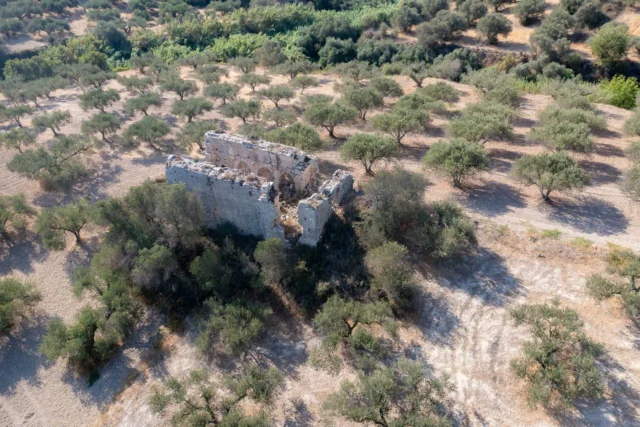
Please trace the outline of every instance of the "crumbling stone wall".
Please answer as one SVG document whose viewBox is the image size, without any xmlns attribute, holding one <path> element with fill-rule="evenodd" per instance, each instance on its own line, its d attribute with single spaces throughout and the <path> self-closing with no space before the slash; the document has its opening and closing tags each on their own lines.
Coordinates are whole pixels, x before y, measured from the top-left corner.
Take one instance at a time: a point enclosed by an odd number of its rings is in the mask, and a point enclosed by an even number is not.
<svg viewBox="0 0 640 427">
<path fill-rule="evenodd" d="M 274 188 L 280 192 L 298 196 L 309 195 L 317 188 L 318 164 L 315 158 L 308 156 L 305 152 L 294 147 L 263 141 L 249 141 L 241 137 L 213 132 L 207 132 L 204 137 L 206 150 L 205 155 L 206 160 L 216 165 L 239 169 L 245 173 L 252 173 L 274 183 Z"/>
<path fill-rule="evenodd" d="M 169 156 L 165 170 L 167 181 L 172 184 L 181 183 L 200 197 L 206 216 L 207 225 L 213 228 L 227 222 L 236 226 L 241 233 L 266 238 L 278 237 L 287 244 L 297 243 L 314 246 L 320 241 L 326 225 L 334 212 L 334 208 L 342 204 L 353 190 L 353 177 L 347 172 L 339 170 L 315 192 L 318 179 L 317 160 L 300 150 L 279 144 L 264 142 L 250 142 L 238 137 L 210 132 L 205 135 L 207 162 L 197 162 L 185 156 Z M 295 210 L 290 208 L 287 212 L 281 204 L 283 192 L 294 190 L 287 186 L 292 182 L 295 186 L 294 194 L 305 197 L 298 202 Z M 285 174 L 290 176 L 274 180 L 276 176 Z"/>
<path fill-rule="evenodd" d="M 170 184 L 183 183 L 187 189 L 196 193 L 199 197 L 205 213 L 207 226 L 213 228 L 221 225 L 226 222 L 234 224 L 242 234 L 258 236 L 266 238 L 276 237 L 284 239 L 284 230 L 278 223 L 279 214 L 274 201 L 273 183 L 267 182 L 263 179 L 254 175 L 245 175 L 234 169 L 216 167 L 210 163 L 196 162 L 186 157 L 170 156 L 165 169 L 167 180 Z"/>
</svg>

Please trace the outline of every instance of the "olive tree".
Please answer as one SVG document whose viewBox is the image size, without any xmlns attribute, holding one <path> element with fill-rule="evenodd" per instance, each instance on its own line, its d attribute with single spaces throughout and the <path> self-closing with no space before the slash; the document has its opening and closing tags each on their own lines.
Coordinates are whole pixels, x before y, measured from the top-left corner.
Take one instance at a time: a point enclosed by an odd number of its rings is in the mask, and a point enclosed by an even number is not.
<svg viewBox="0 0 640 427">
<path fill-rule="evenodd" d="M 283 85 L 272 85 L 268 87 L 260 90 L 256 92 L 257 96 L 262 99 L 266 99 L 274 103 L 275 107 L 279 109 L 279 103 L 283 100 L 290 100 L 295 96 L 292 89 L 287 86 Z"/>
<path fill-rule="evenodd" d="M 254 252 L 254 257 L 256 261 L 260 266 L 261 270 L 261 274 L 267 284 L 273 283 L 275 284 L 279 283 L 287 273 L 288 268 L 290 268 L 287 253 L 287 249 L 279 238 L 271 238 L 258 243 Z"/>
<path fill-rule="evenodd" d="M 552 150 L 570 150 L 578 152 L 587 153 L 593 151 L 594 143 L 589 134 L 589 126 L 584 123 L 558 122 L 551 122 L 531 130 L 529 137 L 532 141 L 541 143 L 548 148 Z"/>
<path fill-rule="evenodd" d="M 596 32 L 596 34 L 587 41 L 593 53 L 601 64 L 606 70 L 610 70 L 616 67 L 626 58 L 628 51 L 631 47 L 632 43 L 632 39 L 628 32 L 628 28 L 625 24 L 612 22 L 604 25 Z"/>
<path fill-rule="evenodd" d="M 369 85 L 380 93 L 386 97 L 398 97 L 403 96 L 404 92 L 398 83 L 394 80 L 390 78 L 377 76 L 373 78 L 369 81 Z"/>
<path fill-rule="evenodd" d="M 259 119 L 261 112 L 261 102 L 254 100 L 248 100 L 238 99 L 230 102 L 223 106 L 222 111 L 223 115 L 230 118 L 237 117 L 241 119 L 245 124 L 249 118 Z"/>
<path fill-rule="evenodd" d="M 194 81 L 190 80 L 185 80 L 175 77 L 170 78 L 161 85 L 161 89 L 164 91 L 168 91 L 176 93 L 180 100 L 184 100 L 184 98 L 193 94 L 197 92 L 197 86 Z"/>
<path fill-rule="evenodd" d="M 114 89 L 110 89 L 104 90 L 100 88 L 98 89 L 91 89 L 79 96 L 81 108 L 85 111 L 91 109 L 97 109 L 104 113 L 107 107 L 120 100 L 120 94 Z"/>
<path fill-rule="evenodd" d="M 364 134 L 355 134 L 347 139 L 340 149 L 340 153 L 343 160 L 348 161 L 355 160 L 363 164 L 366 174 L 373 176 L 372 166 L 378 161 L 387 161 L 391 160 L 397 156 L 399 152 L 399 145 L 392 139 L 378 135 Z"/>
<path fill-rule="evenodd" d="M 413 80 L 417 87 L 421 88 L 425 79 L 429 76 L 429 72 L 428 65 L 423 63 L 413 63 L 406 65 L 403 69 L 403 74 Z"/>
<path fill-rule="evenodd" d="M 116 114 L 110 113 L 104 113 L 100 112 L 88 119 L 83 121 L 81 126 L 82 132 L 86 135 L 92 135 L 96 133 L 100 134 L 103 141 L 108 142 L 107 136 L 115 133 L 120 129 L 121 125 L 120 119 Z"/>
<path fill-rule="evenodd" d="M 529 25 L 535 21 L 539 20 L 543 17 L 545 9 L 545 4 L 544 0 L 520 0 L 514 8 L 514 14 L 519 20 L 522 25 Z"/>
<path fill-rule="evenodd" d="M 244 74 L 250 73 L 254 71 L 257 66 L 258 61 L 254 58 L 248 57 L 243 57 L 239 56 L 232 59 L 228 61 L 230 65 L 236 68 Z"/>
<path fill-rule="evenodd" d="M 82 243 L 81 234 L 81 230 L 89 223 L 91 216 L 91 210 L 86 200 L 82 200 L 59 207 L 46 208 L 41 211 L 36 220 L 35 229 L 40 237 L 45 248 L 55 250 L 61 250 L 65 248 L 65 232 L 71 233 L 75 237 L 77 245 Z"/>
<path fill-rule="evenodd" d="M 384 298 L 391 304 L 392 308 L 402 310 L 407 308 L 411 305 L 411 301 L 415 285 L 414 276 L 414 271 L 408 260 L 408 249 L 404 246 L 396 242 L 386 242 L 380 246 L 368 251 L 365 257 L 365 264 L 369 273 L 372 277 L 371 284 L 371 289 L 377 294 L 379 298 Z"/>
<path fill-rule="evenodd" d="M 0 134 L 0 147 L 7 149 L 14 149 L 21 153 L 23 152 L 23 149 L 32 145 L 36 142 L 36 137 L 33 132 L 28 129 L 20 127 L 17 127 Z"/>
<path fill-rule="evenodd" d="M 198 348 L 204 354 L 213 354 L 215 347 L 219 347 L 220 351 L 232 355 L 247 355 L 251 347 L 265 331 L 264 321 L 272 313 L 269 307 L 260 304 L 248 302 L 236 301 L 225 304 L 210 299 L 204 302 L 211 314 L 203 325 L 197 341 Z"/>
<path fill-rule="evenodd" d="M 45 128 L 50 129 L 53 133 L 53 135 L 57 137 L 61 127 L 65 124 L 68 124 L 71 120 L 71 115 L 69 111 L 54 111 L 50 113 L 46 113 L 46 112 L 34 117 L 32 120 L 32 124 L 34 127 Z"/>
<path fill-rule="evenodd" d="M 196 97 L 183 100 L 177 100 L 174 104 L 171 111 L 174 115 L 186 117 L 188 123 L 192 122 L 194 118 L 204 113 L 213 109 L 213 104 L 209 101 L 202 97 Z"/>
<path fill-rule="evenodd" d="M 379 301 L 366 303 L 354 300 L 347 300 L 335 295 L 328 299 L 313 319 L 313 324 L 322 339 L 323 349 L 329 353 L 341 347 L 351 348 L 356 350 L 364 335 L 370 336 L 373 341 L 377 341 L 368 330 L 367 326 L 376 325 L 383 326 L 391 335 L 395 334 L 396 326 L 391 308 L 387 302 Z"/>
<path fill-rule="evenodd" d="M 602 353 L 603 347 L 589 339 L 583 331 L 583 324 L 575 310 L 561 307 L 556 299 L 552 304 L 545 304 L 522 305 L 510 311 L 516 326 L 526 325 L 530 327 L 533 339 L 524 343 L 522 347 L 522 356 L 511 361 L 511 366 L 517 377 L 524 379 L 527 383 L 529 403 L 534 406 L 541 404 L 546 407 L 563 409 L 572 406 L 575 399 L 597 399 L 602 396 L 604 389 L 602 374 L 596 362 L 596 357 Z"/>
<path fill-rule="evenodd" d="M 191 122 L 184 125 L 176 137 L 176 140 L 180 146 L 190 151 L 192 144 L 197 144 L 199 148 L 203 150 L 205 149 L 204 142 L 204 136 L 206 132 L 218 130 L 220 126 L 216 120 L 200 120 L 195 122 Z"/>
<path fill-rule="evenodd" d="M 476 28 L 477 32 L 487 38 L 489 44 L 496 44 L 498 41 L 498 35 L 507 36 L 512 30 L 512 26 L 510 21 L 505 16 L 495 13 L 484 16 L 478 22 Z"/>
<path fill-rule="evenodd" d="M 328 416 L 360 424 L 387 427 L 404 425 L 421 426 L 447 426 L 451 422 L 443 415 L 442 407 L 448 392 L 453 388 L 447 377 L 435 378 L 427 378 L 423 364 L 418 361 L 402 358 L 390 366 L 379 367 L 369 374 L 359 373 L 355 380 L 345 380 L 341 383 L 339 391 L 329 395 L 324 404 L 323 409 Z"/>
<path fill-rule="evenodd" d="M 164 414 L 171 407 L 171 420 L 173 424 L 188 427 L 196 427 L 205 425 L 220 426 L 244 426 L 265 427 L 272 424 L 266 413 L 262 411 L 252 415 L 247 415 L 242 406 L 243 401 L 250 399 L 259 404 L 268 406 L 273 403 L 284 378 L 281 372 L 275 368 L 263 369 L 254 364 L 248 364 L 238 376 L 226 378 L 222 385 L 214 382 L 206 370 L 197 370 L 189 372 L 185 378 L 181 379 L 170 377 L 165 380 L 160 387 L 155 386 L 148 402 L 153 413 Z"/>
<path fill-rule="evenodd" d="M 274 122 L 275 126 L 279 128 L 295 123 L 297 120 L 297 116 L 292 112 L 288 110 L 279 109 L 273 109 L 265 111 L 262 115 L 263 120 L 270 122 Z"/>
<path fill-rule="evenodd" d="M 510 140 L 514 138 L 513 129 L 513 122 L 515 121 L 516 115 L 512 108 L 498 103 L 488 102 L 483 102 L 475 104 L 471 104 L 464 109 L 461 116 L 450 121 L 450 129 L 453 137 L 462 138 L 470 142 L 485 143 L 489 140 Z"/>
<path fill-rule="evenodd" d="M 25 104 L 19 104 L 4 108 L 0 113 L 2 118 L 15 122 L 19 127 L 23 127 L 21 120 L 24 116 L 31 114 L 34 112 L 33 108 Z"/>
<path fill-rule="evenodd" d="M 368 88 L 357 88 L 351 89 L 344 93 L 344 99 L 347 104 L 350 105 L 359 111 L 359 116 L 361 120 L 366 121 L 366 114 L 371 109 L 383 106 L 383 96 L 376 90 L 372 88 Z"/>
<path fill-rule="evenodd" d="M 254 93 L 257 86 L 263 85 L 267 85 L 271 82 L 271 78 L 267 75 L 251 73 L 242 74 L 238 79 L 237 83 L 241 85 L 247 85 L 251 88 L 251 92 Z"/>
<path fill-rule="evenodd" d="M 306 59 L 299 60 L 289 60 L 274 67 L 274 71 L 279 74 L 289 75 L 290 79 L 294 79 L 298 75 L 307 73 L 312 71 L 317 68 L 317 65 L 310 61 Z"/>
<path fill-rule="evenodd" d="M 425 127 L 426 123 L 430 120 L 427 113 L 421 110 L 415 110 L 399 107 L 401 108 L 395 108 L 389 113 L 385 113 L 374 116 L 371 120 L 373 127 L 380 131 L 388 134 L 395 139 L 398 145 L 402 145 L 402 139 L 409 133 L 418 131 Z"/>
<path fill-rule="evenodd" d="M 572 190 L 579 190 L 589 183 L 589 177 L 573 158 L 572 158 L 564 152 L 558 152 L 554 153 L 545 153 L 537 155 L 525 155 L 515 162 L 513 170 L 513 175 L 516 180 L 527 186 L 534 185 L 539 189 L 541 195 L 545 201 L 550 200 L 550 194 L 555 191 L 562 192 Z"/>
<path fill-rule="evenodd" d="M 353 121 L 358 116 L 358 111 L 354 108 L 341 102 L 312 102 L 306 109 L 304 113 L 304 119 L 314 126 L 322 127 L 327 130 L 330 138 L 335 138 L 335 130 L 336 126 Z"/>
<path fill-rule="evenodd" d="M 170 133 L 171 127 L 164 121 L 152 116 L 145 116 L 140 120 L 130 125 L 125 131 L 123 135 L 125 142 L 130 145 L 137 146 L 144 141 L 148 144 L 155 150 L 159 150 L 158 146 L 162 141 L 162 139 Z"/>
<path fill-rule="evenodd" d="M 489 160 L 485 152 L 484 148 L 480 145 L 468 142 L 462 139 L 456 138 L 449 142 L 439 141 L 432 145 L 429 150 L 422 159 L 424 165 L 429 168 L 447 175 L 451 178 L 452 182 L 455 187 L 460 187 L 463 179 L 479 171 L 487 170 L 489 164 Z"/>
<path fill-rule="evenodd" d="M 153 82 L 151 78 L 146 76 L 139 77 L 137 76 L 132 76 L 128 77 L 118 77 L 118 82 L 124 86 L 125 86 L 126 90 L 132 93 L 136 92 L 143 93 L 147 92 L 153 85 Z"/>
<path fill-rule="evenodd" d="M 29 178 L 40 181 L 46 188 L 50 188 L 69 185 L 78 178 L 87 173 L 84 163 L 80 160 L 80 155 L 91 152 L 94 148 L 94 144 L 84 135 L 60 135 L 51 141 L 48 148 L 41 147 L 30 149 L 16 155 L 7 165 L 8 169 Z"/>
<path fill-rule="evenodd" d="M 148 114 L 148 110 L 152 107 L 158 107 L 162 106 L 163 102 L 161 95 L 155 92 L 149 92 L 143 93 L 135 97 L 129 98 L 125 103 L 124 108 L 125 112 L 129 115 L 134 115 L 138 111 L 142 112 L 146 117 Z"/>
<path fill-rule="evenodd" d="M 280 128 L 267 132 L 265 139 L 275 142 L 299 148 L 306 151 L 314 151 L 324 147 L 324 142 L 319 134 L 314 128 L 299 122 L 297 122 L 285 128 Z"/>
<path fill-rule="evenodd" d="M 304 90 L 311 87 L 317 87 L 319 84 L 318 79 L 312 76 L 305 75 L 301 75 L 295 77 L 291 82 L 292 86 L 300 89 L 300 95 L 304 94 Z"/>
<path fill-rule="evenodd" d="M 633 198 L 640 201 L 640 165 L 636 164 L 629 169 L 625 174 L 621 184 L 623 190 Z"/>
<path fill-rule="evenodd" d="M 222 100 L 222 104 L 226 105 L 227 101 L 235 99 L 239 92 L 240 87 L 236 85 L 228 83 L 215 83 L 208 85 L 205 89 L 205 95 L 210 98 Z"/>
</svg>

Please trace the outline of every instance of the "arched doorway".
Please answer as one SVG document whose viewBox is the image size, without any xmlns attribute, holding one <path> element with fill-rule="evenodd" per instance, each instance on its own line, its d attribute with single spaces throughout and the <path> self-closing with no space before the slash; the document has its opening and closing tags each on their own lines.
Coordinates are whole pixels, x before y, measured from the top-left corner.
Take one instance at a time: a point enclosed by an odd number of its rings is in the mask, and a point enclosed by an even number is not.
<svg viewBox="0 0 640 427">
<path fill-rule="evenodd" d="M 292 175 L 288 173 L 281 173 L 278 186 L 278 190 L 281 196 L 281 199 L 289 199 L 295 196 L 296 192 L 294 179 Z"/>
<path fill-rule="evenodd" d="M 270 169 L 265 167 L 263 167 L 258 170 L 257 174 L 258 176 L 263 178 L 267 181 L 269 182 L 273 182 L 273 175 Z"/>
<path fill-rule="evenodd" d="M 249 174 L 251 171 L 250 167 L 244 162 L 240 161 L 236 166 L 236 168 L 245 174 Z"/>
</svg>

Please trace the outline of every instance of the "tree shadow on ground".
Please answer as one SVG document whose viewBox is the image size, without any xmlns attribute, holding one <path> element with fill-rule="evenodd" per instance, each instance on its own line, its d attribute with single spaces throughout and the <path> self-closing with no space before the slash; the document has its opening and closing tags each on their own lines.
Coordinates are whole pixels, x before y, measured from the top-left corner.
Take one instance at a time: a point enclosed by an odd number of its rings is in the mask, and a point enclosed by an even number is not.
<svg viewBox="0 0 640 427">
<path fill-rule="evenodd" d="M 307 346 L 304 340 L 299 327 L 293 325 L 294 320 L 287 323 L 287 328 L 280 327 L 276 329 L 271 328 L 267 328 L 259 345 L 252 350 L 259 360 L 261 359 L 272 364 L 278 368 L 287 378 L 298 379 L 299 367 L 307 362 L 308 358 Z M 290 325 L 292 329 L 288 329 Z"/>
<path fill-rule="evenodd" d="M 467 186 L 464 189 L 467 196 L 461 202 L 470 210 L 484 215 L 490 217 L 500 216 L 516 209 L 520 209 L 526 207 L 526 201 L 519 190 L 507 184 L 494 181 L 490 181 L 482 186 L 475 186 L 471 187 Z"/>
<path fill-rule="evenodd" d="M 431 293 L 420 288 L 413 296 L 413 300 L 417 315 L 416 324 L 424 334 L 425 338 L 434 344 L 449 347 L 453 344 L 456 332 L 460 325 L 460 321 L 457 315 L 452 311 L 449 303 L 446 299 L 435 296 Z"/>
<path fill-rule="evenodd" d="M 463 291 L 489 305 L 498 306 L 503 306 L 516 297 L 522 295 L 525 291 L 518 278 L 514 277 L 507 268 L 505 259 L 496 253 L 484 247 L 479 247 L 472 253 L 441 261 L 432 267 L 430 272 L 432 277 L 442 287 Z M 422 274 L 429 274 L 428 270 L 423 270 Z"/>
<path fill-rule="evenodd" d="M 619 132 L 608 129 L 593 129 L 593 134 L 598 137 L 603 138 L 618 139 L 622 138 L 622 134 Z M 599 145 L 608 145 L 610 144 L 597 143 L 596 146 Z"/>
<path fill-rule="evenodd" d="M 592 233 L 604 236 L 612 235 L 625 232 L 628 226 L 629 221 L 620 210 L 611 203 L 592 196 L 583 196 L 573 200 L 568 200 L 546 207 L 548 211 L 547 216 L 550 220 L 559 222 L 581 232 Z"/>
<path fill-rule="evenodd" d="M 499 149 L 491 149 L 489 153 L 490 163 L 490 170 L 496 172 L 503 173 L 505 174 L 510 172 L 512 167 L 513 163 L 517 160 L 522 156 L 520 153 L 509 150 Z"/>
<path fill-rule="evenodd" d="M 307 405 L 301 397 L 293 397 L 284 405 L 284 410 L 285 418 L 283 427 L 303 427 L 315 425 L 316 418 L 310 411 Z"/>
<path fill-rule="evenodd" d="M 640 425 L 640 393 L 623 377 L 628 376 L 627 370 L 612 359 L 609 355 L 605 354 L 598 362 L 603 373 L 603 379 L 606 386 L 605 397 L 601 400 L 596 402 L 592 401 L 578 400 L 575 404 L 578 413 L 563 413 L 551 414 L 563 425 L 582 425 L 605 426 L 609 425 L 626 426 L 635 426 Z"/>
<path fill-rule="evenodd" d="M 621 172 L 616 168 L 605 163 L 597 162 L 587 160 L 583 160 L 578 163 L 590 176 L 592 185 L 600 185 L 617 182 L 621 176 Z"/>
<path fill-rule="evenodd" d="M 37 315 L 30 318 L 28 322 L 21 325 L 8 337 L 0 338 L 0 366 L 2 366 L 0 378 L 0 395 L 11 393 L 20 382 L 25 381 L 31 385 L 39 384 L 38 373 L 39 369 L 51 365 L 44 354 L 40 352 L 39 348 L 42 336 L 46 333 L 47 325 L 52 318 L 44 315 Z"/>
<path fill-rule="evenodd" d="M 403 145 L 400 152 L 397 157 L 398 160 L 410 160 L 420 162 L 428 150 L 428 147 L 417 147 L 413 146 Z"/>
<path fill-rule="evenodd" d="M 594 153 L 601 156 L 606 157 L 625 157 L 624 151 L 620 148 L 616 146 L 609 144 L 599 142 L 594 145 Z"/>
<path fill-rule="evenodd" d="M 23 273 L 28 273 L 33 271 L 33 264 L 41 262 L 47 257 L 48 253 L 39 243 L 37 235 L 33 233 L 25 233 L 24 237 L 20 239 L 5 241 L 0 247 L 0 276 L 9 275 L 16 270 Z"/>
<path fill-rule="evenodd" d="M 149 155 L 144 155 L 144 156 L 132 159 L 131 163 L 137 165 L 150 166 L 154 165 L 163 164 L 166 162 L 169 151 L 163 152 L 157 151 Z"/>
</svg>

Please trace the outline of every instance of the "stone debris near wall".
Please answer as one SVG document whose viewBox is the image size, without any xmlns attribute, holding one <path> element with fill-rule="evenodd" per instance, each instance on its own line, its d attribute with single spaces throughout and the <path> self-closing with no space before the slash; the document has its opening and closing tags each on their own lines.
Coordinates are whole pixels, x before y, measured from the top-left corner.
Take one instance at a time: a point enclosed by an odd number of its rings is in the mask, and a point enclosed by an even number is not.
<svg viewBox="0 0 640 427">
<path fill-rule="evenodd" d="M 265 238 L 279 238 L 287 244 L 296 243 L 314 246 L 320 241 L 326 225 L 337 207 L 344 203 L 353 190 L 354 179 L 347 171 L 337 170 L 330 179 L 318 186 L 318 164 L 316 159 L 293 147 L 262 141 L 249 141 L 239 136 L 209 132 L 205 136 L 206 160 L 200 163 L 188 157 L 176 155 L 169 156 L 165 169 L 167 180 L 170 184 L 181 183 L 199 196 L 206 214 L 207 226 L 214 228 L 224 223 L 232 223 L 242 234 Z"/>
</svg>

